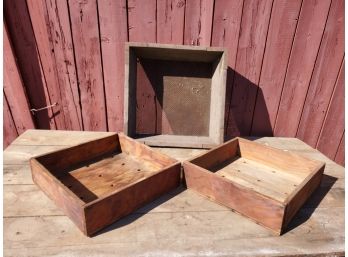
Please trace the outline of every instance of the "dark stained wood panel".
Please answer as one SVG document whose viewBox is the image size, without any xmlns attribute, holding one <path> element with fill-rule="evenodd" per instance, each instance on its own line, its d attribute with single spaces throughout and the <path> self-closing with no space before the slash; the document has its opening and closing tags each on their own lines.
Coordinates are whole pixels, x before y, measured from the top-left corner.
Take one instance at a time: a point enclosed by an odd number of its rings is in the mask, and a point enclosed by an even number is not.
<svg viewBox="0 0 348 257">
<path fill-rule="evenodd" d="M 230 112 L 230 105 L 231 97 L 234 75 L 238 45 L 239 33 L 243 7 L 243 0 L 236 1 L 222 0 L 216 0 L 214 8 L 214 15 L 212 37 L 212 46 L 224 47 L 227 49 L 228 59 L 227 81 L 226 86 L 225 116 L 225 135 L 227 131 L 226 126 L 227 126 Z"/>
<path fill-rule="evenodd" d="M 256 0 L 244 1 L 242 20 L 240 31 L 237 57 L 235 71 L 235 76 L 233 84 L 230 111 L 227 127 L 227 137 L 242 135 L 249 135 L 257 90 L 259 81 L 267 35 L 268 28 L 273 1 L 269 0 L 262 1 Z"/>
<path fill-rule="evenodd" d="M 27 90 L 29 100 L 31 108 L 41 108 L 51 104 L 45 79 L 42 71 L 42 67 L 31 22 L 26 2 L 25 0 L 11 1 L 13 0 L 6 0 L 4 3 L 4 15 L 13 47 L 14 52 L 18 61 L 18 65 L 23 79 L 24 85 Z M 56 127 L 55 121 L 53 117 L 52 110 L 48 109 L 35 113 L 34 119 L 37 126 L 42 129 L 55 129 Z"/>
<path fill-rule="evenodd" d="M 284 79 L 297 23 L 300 11 L 302 0 L 293 1 L 283 0 L 274 1 L 270 22 L 264 58 L 262 66 L 262 71 L 260 79 L 253 118 L 251 134 L 257 136 L 272 136 L 275 121 L 281 94 Z"/>
<path fill-rule="evenodd" d="M 322 124 L 324 120 L 331 96 L 338 76 L 338 72 L 342 62 L 344 54 L 344 0 L 337 0 L 332 2 L 328 19 L 319 51 L 308 92 L 306 98 L 297 134 L 297 137 L 315 148 Z"/>
<path fill-rule="evenodd" d="M 20 134 L 26 130 L 35 128 L 28 102 L 26 97 L 25 90 L 23 85 L 21 76 L 18 69 L 15 58 L 9 38 L 6 26 L 4 26 L 3 34 L 4 38 L 3 44 L 4 54 L 4 71 L 3 69 L 4 80 L 3 89 L 6 96 L 8 106 L 11 111 L 12 117 L 16 130 Z"/>
<path fill-rule="evenodd" d="M 320 1 L 314 0 L 305 0 L 303 3 L 301 12 L 298 23 L 287 71 L 277 115 L 274 131 L 274 136 L 284 136 L 295 137 L 304 103 L 309 84 L 325 26 L 330 6 L 331 0 L 324 0 Z"/>
<path fill-rule="evenodd" d="M 72 130 L 83 130 L 83 126 L 81 114 L 80 99 L 79 95 L 78 82 L 76 71 L 76 66 L 74 56 L 74 52 L 71 31 L 68 6 L 66 1 L 48 0 L 50 1 L 44 1 L 48 19 L 48 25 L 50 32 L 54 53 L 55 63 L 57 71 L 59 86 L 61 93 L 61 103 L 64 113 L 66 125 L 66 128 Z"/>
<path fill-rule="evenodd" d="M 183 44 L 184 28 L 185 0 L 168 0 L 164 1 L 157 1 L 157 26 L 156 30 L 157 38 L 157 43 L 179 44 Z"/>
<path fill-rule="evenodd" d="M 125 48 L 124 45 L 127 40 L 128 42 L 127 17 L 126 0 L 115 1 L 111 0 L 98 0 L 98 6 L 100 26 L 101 46 L 105 90 L 107 113 L 108 131 L 122 131 L 123 127 L 123 109 L 124 87 L 124 55 Z"/>
<path fill-rule="evenodd" d="M 96 1 L 88 0 L 70 0 L 69 3 L 70 16 L 76 61 L 76 65 L 79 82 L 80 97 L 81 101 L 83 123 L 85 130 L 100 131 L 107 131 L 106 111 L 101 58 L 100 45 L 100 40 L 98 26 L 98 18 Z"/>
<path fill-rule="evenodd" d="M 319 138 L 316 148 L 327 156 L 331 159 L 334 159 L 341 140 L 343 134 L 345 129 L 344 118 L 344 102 L 345 97 L 344 86 L 344 62 L 340 70 L 338 81 L 337 80 L 333 95 L 330 102 L 326 116 Z"/>
<path fill-rule="evenodd" d="M 184 44 L 189 45 L 198 45 L 209 46 L 211 42 L 211 34 L 213 17 L 214 1 L 212 0 L 191 0 L 186 2 L 185 17 Z"/>
</svg>

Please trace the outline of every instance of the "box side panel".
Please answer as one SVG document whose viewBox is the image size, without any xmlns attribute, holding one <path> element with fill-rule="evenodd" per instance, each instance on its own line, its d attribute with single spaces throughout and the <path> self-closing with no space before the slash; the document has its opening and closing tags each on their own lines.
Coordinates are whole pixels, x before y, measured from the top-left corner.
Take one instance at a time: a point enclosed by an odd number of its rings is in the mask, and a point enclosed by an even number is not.
<svg viewBox="0 0 348 257">
<path fill-rule="evenodd" d="M 210 110 L 210 114 L 209 135 L 212 140 L 218 144 L 222 143 L 224 139 L 224 123 L 225 105 L 226 85 L 227 69 L 226 56 L 226 52 L 217 60 L 213 64 L 214 68 L 212 80 L 211 99 Z"/>
<path fill-rule="evenodd" d="M 126 152 L 125 153 L 130 155 L 134 155 L 143 159 L 151 162 L 155 162 L 159 164 L 163 167 L 174 164 L 176 160 L 166 155 L 156 151 L 145 145 L 131 138 L 124 135 L 124 134 L 120 133 L 119 136 L 121 148 L 122 152 Z"/>
<path fill-rule="evenodd" d="M 298 171 L 300 176 L 305 175 L 310 173 L 317 168 L 320 163 L 319 161 L 311 160 L 300 155 L 291 152 L 285 151 L 271 147 L 267 146 L 244 139 L 239 139 L 239 144 L 241 156 L 246 158 L 260 163 L 276 169 L 280 169 L 284 171 L 289 171 L 295 175 L 294 172 Z"/>
<path fill-rule="evenodd" d="M 56 170 L 62 170 L 81 162 L 92 159 L 107 153 L 116 151 L 120 150 L 119 145 L 118 135 L 117 134 L 92 141 L 65 149 L 47 154 L 36 158 L 42 165 L 49 169 Z"/>
<path fill-rule="evenodd" d="M 129 105 L 129 95 L 130 87 L 129 89 L 130 80 L 129 82 L 130 76 L 130 70 L 131 66 L 130 59 L 130 52 L 129 54 L 130 48 L 129 46 L 126 42 L 125 47 L 125 53 L 124 60 L 125 64 L 124 69 L 125 69 L 124 74 L 124 111 L 124 116 L 123 123 L 124 121 L 123 127 L 123 131 L 126 135 L 130 135 L 129 130 L 130 130 L 129 125 L 129 109 L 128 111 Z"/>
<path fill-rule="evenodd" d="M 238 155 L 238 139 L 233 139 L 203 154 L 202 155 L 192 159 L 191 162 L 201 167 L 206 169 L 210 169 L 212 167 Z"/>
<path fill-rule="evenodd" d="M 133 49 L 127 45 L 125 52 L 125 72 L 124 105 L 124 132 L 126 135 L 133 136 L 135 135 L 136 125 L 136 94 L 137 72 L 137 61 L 136 55 Z"/>
<path fill-rule="evenodd" d="M 140 44 L 131 42 L 133 43 L 128 43 L 131 49 L 134 49 L 138 57 L 145 58 L 149 58 L 159 60 L 189 61 L 189 62 L 193 61 L 206 62 L 212 62 L 218 58 L 226 50 L 223 48 L 211 48 L 199 46 L 191 46 L 168 44 L 140 43 Z"/>
<path fill-rule="evenodd" d="M 216 176 L 212 173 L 204 170 L 188 162 L 184 162 L 184 171 L 187 187 L 207 197 L 213 201 L 217 202 L 231 208 L 239 213 L 248 217 L 260 224 L 272 230 L 277 233 L 280 233 L 284 212 L 284 206 L 278 202 L 256 194 L 252 191 L 239 186 Z"/>
<path fill-rule="evenodd" d="M 216 147 L 217 145 L 211 138 L 207 137 L 190 136 L 170 135 L 158 135 L 154 136 L 141 138 L 138 138 L 137 141 L 145 143 L 146 145 L 155 146 L 159 146 L 163 147 L 167 146 L 174 147 L 179 147 L 198 148 L 202 148 L 209 149 L 213 147 Z"/>
<path fill-rule="evenodd" d="M 71 192 L 67 191 L 69 189 L 65 189 L 64 186 L 59 184 L 53 176 L 49 174 L 49 171 L 44 168 L 37 160 L 31 158 L 30 164 L 32 173 L 32 177 L 35 184 L 59 207 L 76 225 L 82 232 L 86 234 L 84 217 L 83 208 L 84 203 L 77 198 L 73 196 Z"/>
<path fill-rule="evenodd" d="M 130 213 L 149 202 L 177 187 L 180 185 L 180 180 L 181 168 L 179 163 L 138 183 L 136 183 L 123 190 L 96 202 L 91 203 L 86 206 L 85 211 L 87 234 L 91 235 L 122 217 Z"/>
<path fill-rule="evenodd" d="M 317 189 L 321 182 L 322 177 L 325 166 L 323 166 L 313 175 L 293 197 L 289 202 L 286 207 L 285 214 L 282 231 L 286 229 L 286 227 L 289 223 L 303 205 L 310 197 L 315 190 L 316 189 Z"/>
</svg>

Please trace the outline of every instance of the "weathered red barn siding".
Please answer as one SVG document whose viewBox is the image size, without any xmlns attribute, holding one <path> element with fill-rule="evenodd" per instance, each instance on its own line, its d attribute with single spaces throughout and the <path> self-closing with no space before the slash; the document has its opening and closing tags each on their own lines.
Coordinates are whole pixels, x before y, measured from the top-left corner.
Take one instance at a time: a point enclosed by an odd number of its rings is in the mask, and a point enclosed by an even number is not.
<svg viewBox="0 0 348 257">
<path fill-rule="evenodd" d="M 21 76 L 18 70 L 17 64 L 15 58 L 9 38 L 6 26 L 4 26 L 4 32 L 3 36 L 4 42 L 3 46 L 6 53 L 4 56 L 4 65 L 7 69 L 4 69 L 4 79 L 3 90 L 6 100 L 9 109 L 14 123 L 14 127 L 18 134 L 22 134 L 25 130 L 30 129 L 35 127 L 31 114 L 29 110 L 29 105 L 27 100 L 26 95 Z"/>
<path fill-rule="evenodd" d="M 296 0 L 292 1 L 258 0 L 116 0 L 4 0 L 4 16 L 8 31 L 5 39 L 4 136 L 4 147 L 19 134 L 30 127 L 55 129 L 121 131 L 123 122 L 124 52 L 124 42 L 134 41 L 227 47 L 228 52 L 228 67 L 225 117 L 227 138 L 239 135 L 274 136 L 296 136 L 318 149 L 336 162 L 344 164 L 344 0 Z M 141 86 L 145 96 L 139 96 L 137 113 L 144 118 L 152 115 L 151 111 L 159 107 L 153 96 L 154 92 L 141 68 L 138 75 L 143 77 Z M 55 103 L 59 105 L 32 115 L 28 109 L 44 107 Z M 138 122 L 139 129 L 152 127 L 145 120 Z"/>
</svg>

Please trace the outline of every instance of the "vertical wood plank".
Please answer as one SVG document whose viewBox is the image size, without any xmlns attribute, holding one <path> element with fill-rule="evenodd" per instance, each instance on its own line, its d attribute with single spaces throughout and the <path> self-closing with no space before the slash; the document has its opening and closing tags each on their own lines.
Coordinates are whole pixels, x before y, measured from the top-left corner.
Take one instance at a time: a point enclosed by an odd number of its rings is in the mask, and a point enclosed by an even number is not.
<svg viewBox="0 0 348 257">
<path fill-rule="evenodd" d="M 128 0 L 128 23 L 129 37 L 129 41 L 138 42 L 151 42 L 156 43 L 156 0 Z"/>
<path fill-rule="evenodd" d="M 101 46 L 102 57 L 106 99 L 107 115 L 108 127 L 109 131 L 123 131 L 123 114 L 124 82 L 124 68 L 125 42 L 128 41 L 127 22 L 127 17 L 126 0 L 119 0 L 115 1 L 111 0 L 98 0 L 98 7 L 100 24 Z"/>
<path fill-rule="evenodd" d="M 244 2 L 242 19 L 239 40 L 235 72 L 235 76 L 232 93 L 230 112 L 227 128 L 227 138 L 239 135 L 249 135 L 257 90 L 260 75 L 266 40 L 272 5 L 272 0 L 267 0 L 263 1 L 257 0 L 246 0 Z"/>
<path fill-rule="evenodd" d="M 297 137 L 315 148 L 317 142 L 322 124 L 324 120 L 325 116 L 333 90 L 344 55 L 344 0 L 337 0 L 332 2 L 330 12 L 319 51 L 312 77 L 305 102 L 297 134 Z"/>
<path fill-rule="evenodd" d="M 50 109 L 53 111 L 54 118 L 56 123 L 57 129 L 70 129 L 67 125 L 66 119 L 68 119 L 67 115 L 64 111 L 62 98 L 58 80 L 54 57 L 54 51 L 52 43 L 51 36 L 49 33 L 47 25 L 47 14 L 44 6 L 44 2 L 40 0 L 27 0 L 27 4 L 32 25 L 40 58 L 42 64 L 42 68 L 47 86 L 50 99 L 52 103 L 58 103 Z"/>
<path fill-rule="evenodd" d="M 56 67 L 62 103 L 61 103 L 64 114 L 66 118 L 66 127 L 70 130 L 83 130 L 79 95 L 73 48 L 67 1 L 47 0 L 44 3 L 48 18 L 48 27 L 50 31 L 51 38 L 54 52 L 55 64 Z"/>
<path fill-rule="evenodd" d="M 343 63 L 339 73 L 339 77 L 336 84 L 332 98 L 330 102 L 325 120 L 323 124 L 322 128 L 316 148 L 324 154 L 331 159 L 334 159 L 342 137 L 345 128 L 344 125 L 344 67 L 344 63 Z"/>
<path fill-rule="evenodd" d="M 141 63 L 138 60 L 137 71 L 137 85 L 138 89 L 136 93 L 136 129 L 137 133 L 153 134 L 156 133 L 157 116 L 156 115 L 157 109 L 160 108 L 155 92 L 149 80 Z M 144 1 L 136 0 L 128 0 L 128 12 L 129 34 L 129 41 L 138 42 L 156 42 L 156 0 L 148 0 Z"/>
<path fill-rule="evenodd" d="M 75 52 L 77 71 L 79 82 L 80 95 L 84 128 L 85 130 L 98 131 L 106 131 L 107 129 L 106 113 L 104 89 L 100 48 L 100 42 L 98 24 L 97 6 L 96 1 L 90 0 L 69 0 L 69 7 L 71 18 L 73 41 Z"/>
<path fill-rule="evenodd" d="M 324 0 L 320 1 L 314 0 L 305 0 L 303 4 L 292 49 L 287 72 L 283 87 L 283 90 L 279 106 L 274 129 L 274 136 L 284 136 L 295 137 L 301 113 L 314 66 L 320 43 L 325 26 L 330 6 L 331 0 Z"/>
<path fill-rule="evenodd" d="M 26 130 L 35 128 L 33 120 L 31 114 L 25 91 L 19 71 L 16 62 L 15 58 L 10 41 L 9 40 L 7 28 L 4 23 L 4 29 L 3 33 L 4 39 L 3 45 L 4 49 L 4 82 L 3 89 L 6 96 L 7 102 L 12 114 L 13 119 L 16 129 L 19 134 L 23 133 Z"/>
<path fill-rule="evenodd" d="M 185 0 L 164 0 L 160 1 L 157 1 L 157 43 L 183 44 L 184 23 L 185 7 Z"/>
<path fill-rule="evenodd" d="M 335 157 L 334 161 L 341 165 L 345 166 L 345 132 L 344 132 L 340 143 Z"/>
<path fill-rule="evenodd" d="M 214 15 L 212 37 L 212 46 L 225 47 L 228 51 L 228 65 L 226 87 L 225 115 L 225 134 L 227 130 L 226 128 L 229 115 L 231 95 L 233 82 L 235 65 L 236 61 L 239 34 L 240 28 L 241 18 L 243 6 L 243 0 L 234 1 L 226 0 L 215 0 Z"/>
<path fill-rule="evenodd" d="M 9 0 L 4 0 L 4 14 L 9 33 L 20 72 L 22 76 L 25 87 L 26 87 L 31 108 L 41 108 L 52 104 L 49 97 L 44 76 L 43 77 L 42 67 L 37 48 L 34 33 L 32 28 L 27 5 L 25 0 L 19 0 L 15 1 Z M 41 129 L 56 129 L 55 121 L 53 117 L 52 110 L 48 109 L 35 113 L 34 117 L 37 127 Z"/>
<path fill-rule="evenodd" d="M 190 0 L 186 2 L 185 17 L 184 44 L 189 45 L 196 45 L 209 46 L 211 42 L 211 34 L 213 15 L 214 4 L 214 0 Z"/>
<path fill-rule="evenodd" d="M 4 149 L 14 140 L 15 140 L 18 135 L 9 107 L 6 98 L 4 94 L 3 105 L 3 149 Z"/>
<path fill-rule="evenodd" d="M 236 68 L 235 67 L 237 52 L 238 43 L 238 39 L 240 28 L 241 18 L 243 6 L 243 0 L 234 1 L 224 0 L 216 0 L 215 2 L 214 15 L 212 37 L 212 46 L 223 47 L 228 48 L 228 66 L 232 69 Z"/>
<path fill-rule="evenodd" d="M 251 135 L 260 136 L 272 136 L 281 93 L 294 35 L 301 6 L 302 0 L 291 1 L 283 0 L 279 0 L 274 2 L 269 28 L 266 48 L 262 67 L 262 71 L 260 79 L 252 125 Z"/>
</svg>

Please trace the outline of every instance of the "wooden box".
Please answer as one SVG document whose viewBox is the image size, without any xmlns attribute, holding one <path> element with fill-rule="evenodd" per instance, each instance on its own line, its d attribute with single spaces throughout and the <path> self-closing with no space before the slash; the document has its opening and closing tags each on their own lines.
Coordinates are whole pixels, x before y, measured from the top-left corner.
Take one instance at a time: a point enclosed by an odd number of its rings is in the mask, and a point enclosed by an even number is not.
<svg viewBox="0 0 348 257">
<path fill-rule="evenodd" d="M 89 236 L 163 194 L 179 186 L 181 178 L 181 164 L 175 160 L 160 153 L 154 151 L 147 146 L 136 141 L 120 133 L 65 149 L 30 159 L 33 180 L 41 189 L 77 226 L 82 232 Z"/>
<path fill-rule="evenodd" d="M 226 51 L 222 48 L 143 43 L 126 43 L 125 77 L 124 133 L 149 145 L 161 146 L 207 148 L 223 143 L 224 127 L 225 97 L 227 68 Z"/>
<path fill-rule="evenodd" d="M 199 156 L 184 162 L 184 171 L 187 187 L 205 196 L 214 201 L 226 206 L 268 228 L 276 233 L 281 234 L 299 209 L 320 184 L 325 164 L 319 161 L 311 160 L 296 154 L 265 146 L 245 139 L 236 138 Z"/>
</svg>

